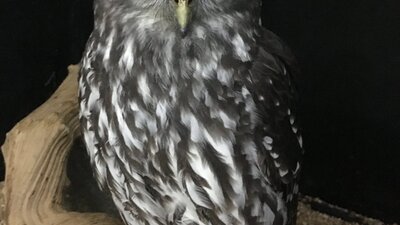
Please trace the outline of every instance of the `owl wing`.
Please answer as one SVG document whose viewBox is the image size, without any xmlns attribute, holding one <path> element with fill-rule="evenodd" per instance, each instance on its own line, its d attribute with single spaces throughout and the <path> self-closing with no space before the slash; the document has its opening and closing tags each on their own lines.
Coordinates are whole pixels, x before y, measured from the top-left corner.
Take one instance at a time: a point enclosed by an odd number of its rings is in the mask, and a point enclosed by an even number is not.
<svg viewBox="0 0 400 225">
<path fill-rule="evenodd" d="M 99 38 L 92 33 L 86 45 L 86 48 L 82 58 L 79 76 L 79 104 L 80 112 L 79 116 L 84 142 L 91 161 L 91 165 L 94 170 L 94 174 L 101 189 L 107 188 L 105 184 L 106 182 L 106 167 L 104 158 L 102 156 L 103 154 L 101 150 L 100 144 L 102 140 L 99 137 L 98 130 L 99 112 L 101 107 L 100 90 L 100 83 L 99 78 L 103 74 L 100 72 L 103 68 L 101 64 L 96 64 L 97 46 L 98 42 L 97 39 Z"/>
<path fill-rule="evenodd" d="M 267 179 L 278 193 L 282 193 L 283 199 L 287 203 L 288 215 L 288 224 L 292 224 L 295 219 L 296 198 L 298 190 L 297 181 L 301 165 L 302 147 L 302 139 L 295 115 L 297 98 L 294 81 L 294 77 L 298 72 L 295 59 L 290 51 L 276 35 L 267 30 L 263 30 L 262 36 L 258 42 L 258 54 L 254 61 L 252 66 L 250 80 L 252 87 L 252 95 L 258 110 L 260 123 L 255 129 L 255 142 L 260 152 L 260 164 Z"/>
</svg>

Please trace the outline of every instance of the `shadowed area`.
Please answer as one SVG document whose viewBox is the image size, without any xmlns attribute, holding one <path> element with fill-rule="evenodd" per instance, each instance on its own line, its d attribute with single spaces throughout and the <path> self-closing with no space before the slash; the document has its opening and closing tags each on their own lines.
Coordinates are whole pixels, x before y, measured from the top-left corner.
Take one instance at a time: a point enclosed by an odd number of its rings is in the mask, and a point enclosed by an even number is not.
<svg viewBox="0 0 400 225">
<path fill-rule="evenodd" d="M 70 186 L 64 191 L 64 205 L 67 210 L 82 212 L 103 212 L 116 217 L 119 218 L 118 212 L 108 193 L 100 190 L 92 174 L 88 155 L 87 155 L 85 147 L 81 139 L 76 139 L 71 151 L 67 166 L 67 175 L 70 181 Z"/>
</svg>

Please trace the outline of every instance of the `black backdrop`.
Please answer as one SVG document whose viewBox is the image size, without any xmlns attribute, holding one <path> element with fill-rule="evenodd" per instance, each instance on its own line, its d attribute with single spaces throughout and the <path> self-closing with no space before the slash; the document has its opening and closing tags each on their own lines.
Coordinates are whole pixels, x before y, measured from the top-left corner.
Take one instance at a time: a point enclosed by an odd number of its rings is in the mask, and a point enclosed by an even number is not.
<svg viewBox="0 0 400 225">
<path fill-rule="evenodd" d="M 400 0 L 264 0 L 263 24 L 283 38 L 292 48 L 300 63 L 303 73 L 299 80 L 301 95 L 301 115 L 304 126 L 305 146 L 307 150 L 302 186 L 302 192 L 386 221 L 400 221 L 400 18 Z M 0 140 L 3 141 L 5 133 L 16 122 L 44 101 L 54 90 L 66 74 L 66 66 L 71 63 L 77 63 L 92 24 L 90 0 L 54 0 L 50 1 L 38 0 L 1 0 L 0 5 Z"/>
</svg>

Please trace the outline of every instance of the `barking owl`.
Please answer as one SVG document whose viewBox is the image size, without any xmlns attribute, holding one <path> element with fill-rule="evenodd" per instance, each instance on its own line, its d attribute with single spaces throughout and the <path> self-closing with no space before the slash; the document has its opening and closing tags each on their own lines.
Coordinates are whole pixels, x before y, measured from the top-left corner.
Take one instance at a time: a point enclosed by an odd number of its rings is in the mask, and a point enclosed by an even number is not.
<svg viewBox="0 0 400 225">
<path fill-rule="evenodd" d="M 95 176 L 101 188 L 110 192 L 114 202 L 122 218 L 127 225 L 279 225 L 295 223 L 298 187 L 297 182 L 301 166 L 302 142 L 295 116 L 296 93 L 293 77 L 297 72 L 296 63 L 287 47 L 272 33 L 260 25 L 261 0 L 94 0 L 95 26 L 87 44 L 83 58 L 79 81 L 80 95 L 80 117 L 84 138 Z"/>
</svg>

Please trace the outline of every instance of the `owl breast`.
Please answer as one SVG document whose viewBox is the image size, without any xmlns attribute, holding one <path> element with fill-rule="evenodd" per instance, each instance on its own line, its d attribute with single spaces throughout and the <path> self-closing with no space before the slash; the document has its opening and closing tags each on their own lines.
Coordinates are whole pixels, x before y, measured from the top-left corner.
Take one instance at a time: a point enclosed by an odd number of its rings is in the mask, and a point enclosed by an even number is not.
<svg viewBox="0 0 400 225">
<path fill-rule="evenodd" d="M 100 52 L 88 52 L 84 60 L 80 79 L 81 115 L 84 137 L 96 176 L 101 186 L 110 190 L 115 203 L 127 224 L 217 224 L 272 224 L 278 211 L 283 215 L 285 210 L 282 197 L 275 191 L 260 165 L 265 158 L 254 139 L 255 130 L 261 123 L 257 106 L 250 88 L 251 78 L 249 63 L 252 59 L 250 45 L 238 34 L 232 34 L 227 46 L 200 37 L 205 34 L 198 30 L 194 39 L 178 39 L 172 34 L 159 46 L 145 51 L 131 42 L 125 42 L 124 46 L 118 50 L 112 48 L 114 41 L 109 39 L 110 45 Z M 94 40 L 88 44 L 93 49 L 103 44 Z M 109 60 L 112 55 L 118 58 L 114 64 Z M 101 64 L 104 68 L 97 68 Z"/>
</svg>

